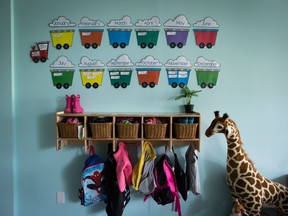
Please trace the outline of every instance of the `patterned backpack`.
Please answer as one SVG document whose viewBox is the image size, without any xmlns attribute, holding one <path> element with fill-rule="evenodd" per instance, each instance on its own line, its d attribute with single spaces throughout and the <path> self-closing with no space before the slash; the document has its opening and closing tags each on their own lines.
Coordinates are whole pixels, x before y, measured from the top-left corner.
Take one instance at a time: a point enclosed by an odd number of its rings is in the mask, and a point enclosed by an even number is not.
<svg viewBox="0 0 288 216">
<path fill-rule="evenodd" d="M 104 162 L 99 156 L 95 155 L 94 147 L 90 145 L 90 148 L 89 157 L 86 159 L 84 167 L 82 171 L 81 178 L 81 183 L 82 187 L 79 190 L 79 192 L 78 196 L 81 201 L 81 205 L 87 206 L 91 206 L 101 202 L 105 200 L 105 195 L 103 185 L 103 179 L 102 174 L 104 167 Z"/>
</svg>

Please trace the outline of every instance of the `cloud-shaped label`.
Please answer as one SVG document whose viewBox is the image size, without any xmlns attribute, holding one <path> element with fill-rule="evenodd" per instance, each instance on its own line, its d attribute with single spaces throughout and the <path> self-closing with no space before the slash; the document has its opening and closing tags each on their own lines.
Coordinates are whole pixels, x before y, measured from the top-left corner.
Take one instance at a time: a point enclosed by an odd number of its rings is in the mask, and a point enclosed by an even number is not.
<svg viewBox="0 0 288 216">
<path fill-rule="evenodd" d="M 139 19 L 135 25 L 141 27 L 157 27 L 161 26 L 160 20 L 159 17 L 155 16 L 154 16 L 150 19 L 143 19 L 145 20 Z"/>
<path fill-rule="evenodd" d="M 123 16 L 122 19 L 116 19 L 112 20 L 107 24 L 108 26 L 121 27 L 133 26 L 131 19 L 129 16 Z"/>
<path fill-rule="evenodd" d="M 79 24 L 77 25 L 80 27 L 102 27 L 106 25 L 100 20 L 93 20 L 87 17 L 82 17 Z"/>
<path fill-rule="evenodd" d="M 166 67 L 192 67 L 192 65 L 190 61 L 185 58 L 187 57 L 181 56 L 180 56 L 176 59 L 169 59 L 165 64 Z"/>
<path fill-rule="evenodd" d="M 72 68 L 76 66 L 69 60 L 68 60 L 66 56 L 60 56 L 56 59 L 58 60 L 56 60 L 51 64 L 50 65 L 51 68 Z"/>
<path fill-rule="evenodd" d="M 77 65 L 80 67 L 103 67 L 106 65 L 103 63 L 99 60 L 90 59 L 86 56 L 84 56 L 80 59 L 80 63 Z"/>
<path fill-rule="evenodd" d="M 51 27 L 75 27 L 76 25 L 76 23 L 71 22 L 71 21 L 63 16 L 59 16 L 61 17 L 58 17 L 58 19 L 54 19 L 49 25 Z"/>
<path fill-rule="evenodd" d="M 164 25 L 165 26 L 170 27 L 168 26 L 173 27 L 190 27 L 191 25 L 187 19 L 185 15 L 180 15 L 178 16 L 173 20 L 170 19 L 165 22 Z"/>
<path fill-rule="evenodd" d="M 209 60 L 202 56 L 199 56 L 197 59 L 195 64 L 194 65 L 195 67 L 208 68 L 219 68 L 222 66 L 214 60 Z"/>
<path fill-rule="evenodd" d="M 139 62 L 135 63 L 136 66 L 143 67 L 161 67 L 163 64 L 157 59 L 152 56 L 148 55 L 150 56 L 147 56 L 144 58 Z"/>
<path fill-rule="evenodd" d="M 218 25 L 215 19 L 214 21 L 214 19 L 210 17 L 207 17 L 203 20 L 198 21 L 192 25 L 195 27 L 208 28 L 217 28 L 219 27 L 219 23 Z"/>
<path fill-rule="evenodd" d="M 128 55 L 122 54 L 124 55 L 119 56 L 115 61 L 115 59 L 111 59 L 106 65 L 110 67 L 129 67 L 134 65 L 132 61 L 130 59 Z"/>
</svg>

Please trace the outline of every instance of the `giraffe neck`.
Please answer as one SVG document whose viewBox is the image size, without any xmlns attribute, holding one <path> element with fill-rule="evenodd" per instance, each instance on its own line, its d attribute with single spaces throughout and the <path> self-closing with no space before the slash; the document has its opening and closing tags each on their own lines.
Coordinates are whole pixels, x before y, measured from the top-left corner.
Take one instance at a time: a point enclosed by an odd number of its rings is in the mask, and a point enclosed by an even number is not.
<svg viewBox="0 0 288 216">
<path fill-rule="evenodd" d="M 249 175 L 257 170 L 254 167 L 253 163 L 246 154 L 246 153 L 242 147 L 243 145 L 240 135 L 239 131 L 234 122 L 231 120 L 228 124 L 226 128 L 227 150 L 227 173 L 228 181 L 231 183 L 243 175 Z"/>
</svg>

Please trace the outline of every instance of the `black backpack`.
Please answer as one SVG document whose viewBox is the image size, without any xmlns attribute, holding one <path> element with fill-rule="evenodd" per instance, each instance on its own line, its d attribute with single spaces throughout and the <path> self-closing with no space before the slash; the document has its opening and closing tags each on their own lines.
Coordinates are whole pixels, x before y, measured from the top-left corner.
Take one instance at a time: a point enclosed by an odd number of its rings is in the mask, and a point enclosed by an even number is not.
<svg viewBox="0 0 288 216">
<path fill-rule="evenodd" d="M 163 154 L 159 160 L 155 165 L 154 171 L 154 175 L 156 184 L 156 187 L 154 191 L 150 194 L 152 197 L 157 203 L 157 204 L 164 205 L 175 202 L 174 208 L 173 210 L 178 212 L 178 215 L 181 216 L 180 199 L 180 197 L 178 191 L 176 177 L 173 168 L 172 164 L 169 158 L 166 154 Z"/>
</svg>

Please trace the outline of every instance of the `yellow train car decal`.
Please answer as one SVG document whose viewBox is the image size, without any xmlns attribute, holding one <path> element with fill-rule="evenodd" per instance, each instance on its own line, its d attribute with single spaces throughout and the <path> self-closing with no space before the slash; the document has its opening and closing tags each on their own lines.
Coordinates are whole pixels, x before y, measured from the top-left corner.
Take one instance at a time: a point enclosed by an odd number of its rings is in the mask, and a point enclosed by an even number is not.
<svg viewBox="0 0 288 216">
<path fill-rule="evenodd" d="M 104 69 L 80 69 L 80 72 L 82 81 L 82 85 L 89 89 L 92 85 L 94 87 L 92 88 L 97 88 L 102 85 L 102 81 L 104 72 Z"/>
<path fill-rule="evenodd" d="M 52 41 L 53 46 L 57 49 L 59 50 L 63 47 L 64 49 L 68 49 L 72 46 L 74 34 L 75 30 L 51 30 L 50 33 Z"/>
</svg>

